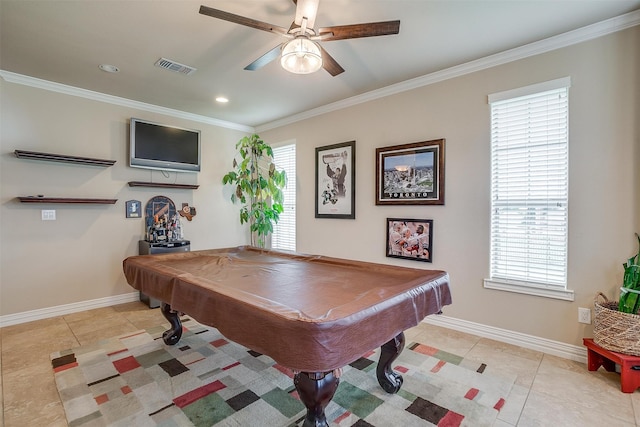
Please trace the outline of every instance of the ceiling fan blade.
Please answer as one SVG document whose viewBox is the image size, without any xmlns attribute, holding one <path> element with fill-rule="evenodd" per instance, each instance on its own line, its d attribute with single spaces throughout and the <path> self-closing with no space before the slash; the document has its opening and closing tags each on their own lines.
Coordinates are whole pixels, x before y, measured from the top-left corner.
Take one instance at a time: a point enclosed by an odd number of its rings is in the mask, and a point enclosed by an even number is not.
<svg viewBox="0 0 640 427">
<path fill-rule="evenodd" d="M 327 51 L 321 46 L 319 46 L 321 51 L 322 58 L 323 64 L 323 68 L 333 76 L 340 74 L 345 71 Z"/>
<path fill-rule="evenodd" d="M 296 13 L 294 21 L 297 25 L 301 26 L 303 18 L 307 18 L 307 28 L 314 28 L 315 21 L 319 4 L 319 0 L 296 0 Z"/>
<path fill-rule="evenodd" d="M 400 20 L 390 21 L 368 23 L 328 27 L 320 28 L 317 32 L 321 37 L 322 41 L 327 41 L 347 39 L 368 37 L 399 34 Z M 327 33 L 332 33 L 332 35 L 327 35 Z"/>
<path fill-rule="evenodd" d="M 201 5 L 199 12 L 201 14 L 238 24 L 261 30 L 286 36 L 288 29 L 249 18 L 237 15 L 231 13 Z"/>
<path fill-rule="evenodd" d="M 281 52 L 282 44 L 280 44 L 275 47 L 251 63 L 243 69 L 253 71 L 263 67 L 274 60 L 279 57 Z"/>
</svg>

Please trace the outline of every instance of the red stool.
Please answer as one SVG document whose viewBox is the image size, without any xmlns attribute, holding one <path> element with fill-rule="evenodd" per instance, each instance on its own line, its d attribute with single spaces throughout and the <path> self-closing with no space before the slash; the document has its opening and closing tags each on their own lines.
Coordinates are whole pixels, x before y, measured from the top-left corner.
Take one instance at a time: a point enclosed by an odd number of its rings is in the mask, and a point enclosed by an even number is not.
<svg viewBox="0 0 640 427">
<path fill-rule="evenodd" d="M 593 339 L 584 337 L 583 342 L 588 350 L 588 371 L 595 371 L 602 365 L 608 372 L 615 372 L 615 364 L 620 365 L 621 385 L 622 392 L 627 393 L 633 393 L 636 389 L 640 387 L 640 356 L 627 355 L 607 350 L 594 343 Z"/>
</svg>

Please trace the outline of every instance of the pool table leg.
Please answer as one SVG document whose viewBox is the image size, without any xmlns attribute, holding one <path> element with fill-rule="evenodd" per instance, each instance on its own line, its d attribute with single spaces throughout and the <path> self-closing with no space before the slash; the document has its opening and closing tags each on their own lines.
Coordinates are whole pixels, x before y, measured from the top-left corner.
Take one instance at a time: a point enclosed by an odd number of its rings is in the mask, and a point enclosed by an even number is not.
<svg viewBox="0 0 640 427">
<path fill-rule="evenodd" d="M 182 327 L 178 312 L 174 311 L 169 304 L 162 302 L 161 305 L 161 311 L 164 317 L 170 322 L 171 328 L 163 333 L 163 341 L 168 345 L 174 345 L 178 343 L 181 338 L 182 334 Z"/>
<path fill-rule="evenodd" d="M 381 348 L 381 352 L 379 361 L 377 367 L 376 373 L 379 384 L 383 388 L 385 392 L 393 394 L 399 391 L 403 383 L 403 379 L 401 375 L 392 370 L 391 365 L 403 350 L 405 343 L 405 337 L 403 332 L 402 332 L 386 343 Z"/>
<path fill-rule="evenodd" d="M 306 416 L 302 427 L 328 427 L 324 410 L 333 397 L 339 383 L 339 379 L 336 375 L 334 371 L 329 372 L 300 372 L 295 374 L 294 379 L 294 384 L 300 398 L 307 408 Z"/>
</svg>

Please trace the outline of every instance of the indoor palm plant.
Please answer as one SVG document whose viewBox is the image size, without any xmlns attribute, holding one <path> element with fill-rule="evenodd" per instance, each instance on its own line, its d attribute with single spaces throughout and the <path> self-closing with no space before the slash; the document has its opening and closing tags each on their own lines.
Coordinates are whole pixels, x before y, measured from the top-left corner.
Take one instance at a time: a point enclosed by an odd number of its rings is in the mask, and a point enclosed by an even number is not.
<svg viewBox="0 0 640 427">
<path fill-rule="evenodd" d="M 240 224 L 249 223 L 251 234 L 251 244 L 262 248 L 266 247 L 266 239 L 273 231 L 273 225 L 278 222 L 280 215 L 283 211 L 283 189 L 286 184 L 286 171 L 278 171 L 273 161 L 273 151 L 270 145 L 264 142 L 256 133 L 252 135 L 243 137 L 236 145 L 237 155 L 233 161 L 233 170 L 223 176 L 223 184 L 235 186 L 235 190 L 230 197 L 233 203 L 239 202 L 243 204 L 240 211 Z"/>
</svg>

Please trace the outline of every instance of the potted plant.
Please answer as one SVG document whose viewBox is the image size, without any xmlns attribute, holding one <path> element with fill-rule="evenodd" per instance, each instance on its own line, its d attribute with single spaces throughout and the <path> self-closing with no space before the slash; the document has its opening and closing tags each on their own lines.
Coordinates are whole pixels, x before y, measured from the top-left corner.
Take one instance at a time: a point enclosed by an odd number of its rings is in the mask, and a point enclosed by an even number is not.
<svg viewBox="0 0 640 427">
<path fill-rule="evenodd" d="M 640 237 L 637 233 L 635 234 L 638 240 L 639 249 L 637 254 L 627 260 L 627 262 L 623 264 L 624 271 L 623 282 L 619 302 L 619 311 L 627 313 L 637 314 L 640 308 L 640 264 Z"/>
<path fill-rule="evenodd" d="M 243 137 L 236 145 L 237 155 L 233 161 L 233 170 L 223 176 L 223 184 L 235 186 L 235 190 L 231 196 L 231 201 L 235 203 L 239 202 L 243 205 L 240 211 L 240 224 L 250 223 L 251 244 L 262 248 L 266 246 L 267 237 L 273 232 L 273 225 L 278 222 L 280 215 L 283 211 L 283 189 L 286 185 L 286 171 L 278 171 L 273 162 L 273 151 L 270 145 L 264 142 L 256 133 L 252 135 Z"/>
<path fill-rule="evenodd" d="M 638 253 L 623 263 L 624 273 L 619 301 L 609 301 L 601 291 L 596 296 L 595 303 L 594 334 L 593 342 L 606 350 L 629 355 L 640 356 L 640 316 L 637 309 L 640 304 L 640 265 L 640 236 L 636 233 L 639 245 Z M 601 297 L 605 302 L 598 301 Z"/>
</svg>

